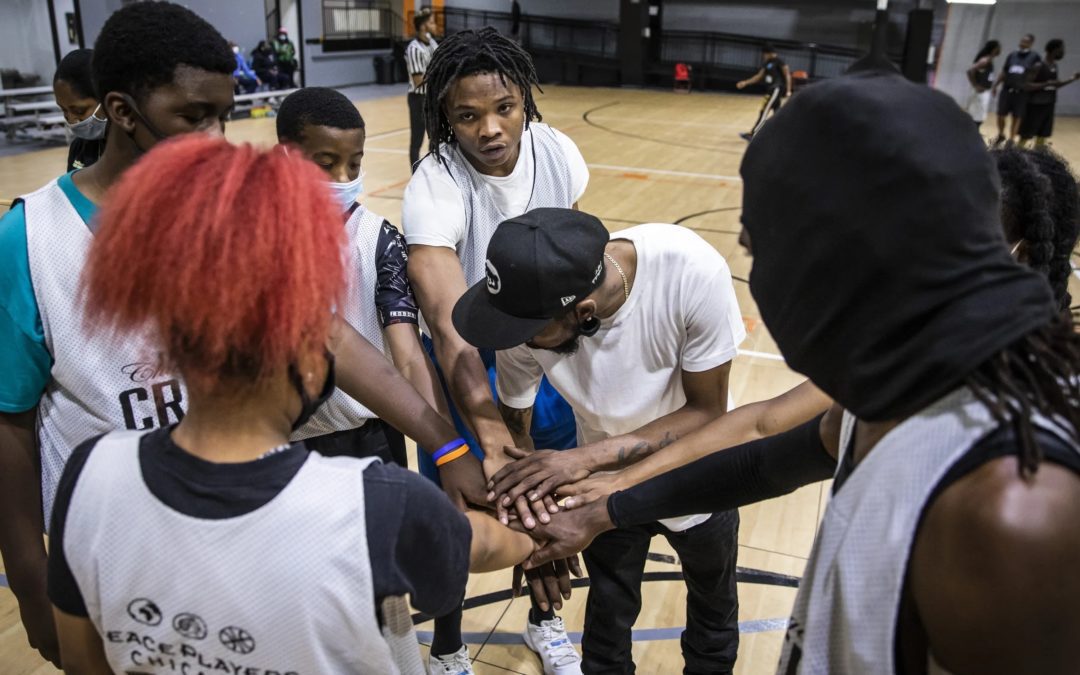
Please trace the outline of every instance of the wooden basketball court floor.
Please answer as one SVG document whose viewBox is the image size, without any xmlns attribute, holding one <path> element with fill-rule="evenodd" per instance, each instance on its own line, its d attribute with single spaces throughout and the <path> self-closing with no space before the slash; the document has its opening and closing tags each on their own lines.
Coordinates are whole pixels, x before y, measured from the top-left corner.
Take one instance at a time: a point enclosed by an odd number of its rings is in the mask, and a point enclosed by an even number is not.
<svg viewBox="0 0 1080 675">
<path fill-rule="evenodd" d="M 736 135 L 751 128 L 760 106 L 760 97 L 695 93 L 688 95 L 651 91 L 550 86 L 537 101 L 545 120 L 577 141 L 592 174 L 580 208 L 599 217 L 613 231 L 644 222 L 678 223 L 694 229 L 729 261 L 748 334 L 731 372 L 731 395 L 738 405 L 780 394 L 804 379 L 786 367 L 762 322 L 745 282 L 752 262 L 737 244 L 741 196 L 738 168 L 746 143 Z M 828 500 L 828 482 L 803 488 L 787 496 L 742 509 L 738 556 L 741 639 L 736 673 L 743 675 L 775 673 L 785 625 L 818 523 Z M 479 674 L 541 674 L 539 661 L 520 640 L 528 609 L 528 598 L 509 598 L 510 571 L 471 576 L 462 626 Z M 646 568 L 642 610 L 635 627 L 634 657 L 640 673 L 681 673 L 679 635 L 685 619 L 685 591 L 677 558 L 663 538 L 655 538 Z M 364 202 L 376 212 L 400 225 L 402 192 L 408 180 L 408 118 L 404 95 L 359 102 L 367 127 Z M 28 648 L 13 594 L 0 582 L 0 675 L 24 675 L 56 672 Z M 34 189 L 63 171 L 67 148 L 59 147 L 0 159 L 0 199 L 7 200 Z M 250 119 L 228 124 L 229 139 L 264 144 L 275 142 L 274 119 Z M 1058 118 L 1055 139 L 1056 149 L 1080 168 L 1080 118 Z M 561 612 L 576 642 L 582 629 L 586 588 L 578 587 Z M 430 641 L 431 621 L 417 626 L 422 642 Z M 175 188 L 163 179 L 161 189 L 183 189 L 183 177 L 176 177 Z M 993 133 L 988 122 L 983 135 Z"/>
</svg>

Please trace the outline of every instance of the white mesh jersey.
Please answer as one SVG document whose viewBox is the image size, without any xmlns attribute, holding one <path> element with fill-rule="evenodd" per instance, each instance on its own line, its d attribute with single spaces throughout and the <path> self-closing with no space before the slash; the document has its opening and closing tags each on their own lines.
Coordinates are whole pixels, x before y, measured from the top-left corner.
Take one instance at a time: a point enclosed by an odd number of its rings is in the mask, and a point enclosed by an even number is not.
<svg viewBox="0 0 1080 675">
<path fill-rule="evenodd" d="M 345 225 L 349 244 L 347 265 L 348 283 L 343 306 L 338 314 L 378 349 L 386 354 L 386 348 L 374 298 L 378 280 L 378 271 L 375 265 L 379 233 L 385 219 L 359 205 L 350 216 Z M 331 396 L 316 412 L 309 421 L 292 435 L 292 440 L 299 440 L 359 427 L 378 416 L 340 389 L 336 389 Z"/>
<path fill-rule="evenodd" d="M 406 601 L 401 597 L 385 598 L 378 609 L 384 621 L 381 629 L 377 617 L 367 541 L 363 471 L 373 459 L 326 458 L 313 452 L 287 486 L 268 504 L 238 517 L 214 520 L 191 517 L 166 506 L 149 491 L 142 477 L 139 460 L 139 432 L 115 432 L 101 439 L 91 452 L 73 492 L 65 524 L 64 552 L 91 619 L 102 638 L 109 665 L 117 672 L 163 673 L 246 672 L 310 675 L 349 673 L 388 675 L 425 673 Z"/>
<path fill-rule="evenodd" d="M 888 433 L 862 461 L 830 501 L 802 580 L 787 632 L 777 675 L 873 674 L 894 675 L 897 622 L 907 568 L 919 521 L 935 488 L 950 469 L 981 439 L 1000 425 L 966 387 L 959 389 L 938 400 Z M 856 419 L 845 411 L 840 440 L 841 452 L 847 452 Z M 948 674 L 927 655 L 928 672 L 937 675 Z M 1039 418 L 1033 419 L 1039 426 L 1059 435 L 1063 432 Z"/>
<path fill-rule="evenodd" d="M 450 176 L 462 192 L 468 230 L 463 244 L 457 248 L 457 254 L 462 264 L 466 283 L 469 287 L 486 277 L 485 264 L 489 242 L 499 224 L 505 220 L 521 214 L 503 214 L 497 206 L 489 188 L 476 173 L 458 146 L 447 144 L 445 158 Z M 567 158 L 553 130 L 547 125 L 540 123 L 530 123 L 529 128 L 532 137 L 533 185 L 528 205 L 523 212 L 545 207 L 572 208 L 575 197 Z M 519 161 L 528 160 L 522 156 Z"/>
<path fill-rule="evenodd" d="M 57 485 L 71 451 L 84 440 L 115 429 L 147 430 L 175 423 L 182 419 L 185 393 L 182 381 L 161 369 L 159 353 L 142 336 L 85 331 L 79 282 L 94 235 L 55 181 L 24 197 L 28 258 L 33 291 L 42 323 L 46 347 L 53 360 L 50 380 L 39 403 L 37 428 L 42 466 L 42 494 L 46 529 L 49 523 Z"/>
</svg>

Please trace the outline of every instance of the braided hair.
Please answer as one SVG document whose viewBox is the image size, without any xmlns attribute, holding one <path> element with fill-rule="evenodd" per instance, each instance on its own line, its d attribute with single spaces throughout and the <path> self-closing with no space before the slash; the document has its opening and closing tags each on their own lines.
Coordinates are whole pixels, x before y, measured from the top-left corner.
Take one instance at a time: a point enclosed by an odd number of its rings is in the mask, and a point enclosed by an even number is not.
<svg viewBox="0 0 1080 675">
<path fill-rule="evenodd" d="M 1007 241 L 1011 243 L 1023 240 L 1027 243 L 1028 266 L 1049 278 L 1049 269 L 1054 250 L 1054 224 L 1048 208 L 1053 199 L 1053 189 L 1049 179 L 1042 174 L 1029 152 L 1016 148 L 1007 148 L 992 151 L 1001 179 L 1002 220 Z"/>
<path fill-rule="evenodd" d="M 445 100 L 451 87 L 460 78 L 480 73 L 497 73 L 504 84 L 509 80 L 520 89 L 523 97 L 526 129 L 531 121 L 540 121 L 542 117 L 537 109 L 532 92 L 534 86 L 542 92 L 531 56 L 519 45 L 490 26 L 476 30 L 461 31 L 445 39 L 434 53 L 426 71 L 424 82 L 427 92 L 424 104 L 425 125 L 429 140 L 430 153 L 440 162 L 445 161 L 440 152 L 441 144 L 455 142 L 452 127 L 444 111 Z"/>
<path fill-rule="evenodd" d="M 1049 210 L 1054 229 L 1053 244 L 1053 252 L 1049 265 L 1048 277 L 1061 311 L 1067 311 L 1071 304 L 1071 297 L 1067 289 L 1069 277 L 1071 273 L 1070 258 L 1080 235 L 1080 192 L 1076 179 L 1065 160 L 1051 150 L 1043 148 L 1030 151 L 1030 156 L 1041 172 L 1051 182 L 1052 198 Z"/>
<path fill-rule="evenodd" d="M 1021 476 L 1030 477 L 1036 472 L 1043 455 L 1036 439 L 1032 415 L 1036 412 L 1053 421 L 1067 434 L 1071 443 L 1080 445 L 1080 336 L 1067 316 L 1063 314 L 1046 325 L 1026 335 L 989 359 L 966 377 L 965 383 L 1001 425 L 1011 425 L 1019 443 L 1019 466 Z"/>
<path fill-rule="evenodd" d="M 1061 158 L 1048 152 L 1007 148 L 991 151 L 1002 179 L 1002 218 L 1007 241 L 1027 240 L 1029 248 L 1029 265 L 1048 278 L 1061 314 L 1050 323 L 1024 336 L 982 364 L 966 378 L 966 384 L 1002 425 L 1011 425 L 1019 443 L 1019 462 L 1021 475 L 1028 478 L 1035 473 L 1042 458 L 1032 419 L 1034 412 L 1053 420 L 1066 432 L 1073 443 L 1080 443 L 1080 339 L 1067 312 L 1070 301 L 1066 287 L 1070 271 L 1069 259 L 1080 230 L 1079 204 L 1076 181 Z"/>
<path fill-rule="evenodd" d="M 1026 150 L 1015 148 L 992 150 L 1002 181 L 1002 219 L 1006 237 L 1010 243 L 1024 239 L 1028 245 L 1028 265 L 1048 278 L 1060 311 L 1066 311 L 1072 301 L 1067 289 L 1070 272 L 1070 257 L 1080 233 L 1080 197 L 1075 179 L 1064 160 L 1048 150 Z"/>
</svg>

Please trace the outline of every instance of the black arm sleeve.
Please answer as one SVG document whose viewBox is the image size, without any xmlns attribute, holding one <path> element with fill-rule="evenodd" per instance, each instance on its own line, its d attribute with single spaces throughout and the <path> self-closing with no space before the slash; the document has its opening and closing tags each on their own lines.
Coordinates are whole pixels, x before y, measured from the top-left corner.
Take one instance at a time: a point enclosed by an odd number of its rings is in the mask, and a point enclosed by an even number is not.
<svg viewBox="0 0 1080 675">
<path fill-rule="evenodd" d="M 432 482 L 406 469 L 392 465 L 376 463 L 364 470 L 366 524 L 375 598 L 378 603 L 384 598 L 409 594 L 413 607 L 431 616 L 444 616 L 459 607 L 464 597 L 469 568 L 472 531 L 467 518 L 454 507 L 447 496 Z"/>
<path fill-rule="evenodd" d="M 66 464 L 57 489 L 49 534 L 49 549 L 47 573 L 47 592 L 52 604 L 67 614 L 80 617 L 87 617 L 88 613 L 84 599 L 69 566 L 64 549 L 64 538 L 67 515 L 73 493 L 79 477 L 89 457 L 90 452 L 102 436 L 98 436 L 82 443 L 73 451 Z"/>
<path fill-rule="evenodd" d="M 799 487 L 831 477 L 836 469 L 836 460 L 827 453 L 820 439 L 819 426 L 822 415 L 813 420 L 787 432 L 714 453 L 694 462 L 623 491 L 612 494 L 608 501 L 608 511 L 613 523 L 618 527 L 642 525 L 661 519 L 700 513 L 709 513 L 726 510 L 787 494 Z"/>
<path fill-rule="evenodd" d="M 417 304 L 407 276 L 407 266 L 408 256 L 405 242 L 399 231 L 385 220 L 379 234 L 376 251 L 377 284 L 375 291 L 375 303 L 382 328 L 399 323 L 418 324 L 418 313 Z"/>
</svg>

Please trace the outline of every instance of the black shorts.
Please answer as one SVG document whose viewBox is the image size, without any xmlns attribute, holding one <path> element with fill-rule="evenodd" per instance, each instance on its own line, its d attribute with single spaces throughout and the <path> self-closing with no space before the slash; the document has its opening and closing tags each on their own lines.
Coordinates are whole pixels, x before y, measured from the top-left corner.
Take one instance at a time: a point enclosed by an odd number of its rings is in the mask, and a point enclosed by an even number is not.
<svg viewBox="0 0 1080 675">
<path fill-rule="evenodd" d="M 1023 119 L 1027 105 L 1028 97 L 1028 93 L 1021 90 L 1005 88 L 1001 93 L 998 100 L 998 107 L 997 112 L 999 116 L 1011 115 L 1019 119 Z"/>
<path fill-rule="evenodd" d="M 1036 137 L 1047 138 L 1052 136 L 1055 107 L 1055 103 L 1047 103 L 1041 104 L 1029 103 L 1025 114 L 1022 119 L 1020 130 L 1021 139 L 1028 139 Z"/>
<path fill-rule="evenodd" d="M 407 469 L 407 459 L 403 434 L 380 419 L 371 419 L 359 427 L 305 439 L 304 444 L 309 450 L 318 452 L 324 456 L 347 456 L 359 458 L 378 457 L 385 463 L 395 463 Z"/>
</svg>

